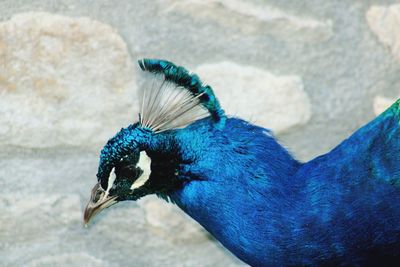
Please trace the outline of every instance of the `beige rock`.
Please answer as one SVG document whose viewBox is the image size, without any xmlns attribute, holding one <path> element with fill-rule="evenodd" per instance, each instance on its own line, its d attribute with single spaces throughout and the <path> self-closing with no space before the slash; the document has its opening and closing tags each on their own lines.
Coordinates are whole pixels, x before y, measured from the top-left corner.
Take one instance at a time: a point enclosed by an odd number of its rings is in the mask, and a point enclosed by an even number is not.
<svg viewBox="0 0 400 267">
<path fill-rule="evenodd" d="M 390 49 L 392 53 L 396 58 L 398 60 L 400 60 L 400 4 L 396 4 L 388 6 L 374 6 L 370 7 L 366 14 L 366 18 L 372 31 L 376 34 L 380 42 Z"/>
<path fill-rule="evenodd" d="M 278 8 L 264 4 L 260 6 L 249 1 L 231 0 L 195 0 L 185 1 L 169 0 L 167 1 L 158 1 L 167 8 L 165 8 L 166 12 L 177 10 L 195 16 L 213 20 L 225 27 L 233 27 L 240 30 L 245 33 L 250 34 L 260 33 L 265 34 L 269 34 L 281 39 L 289 41 L 316 42 L 324 41 L 330 38 L 333 34 L 332 27 L 332 22 L 329 20 L 321 21 L 307 17 L 298 17 Z"/>
<path fill-rule="evenodd" d="M 121 126 L 137 120 L 136 88 L 134 81 L 135 76 L 126 45 L 116 31 L 109 26 L 88 18 L 75 18 L 45 13 L 32 12 L 15 15 L 9 20 L 0 23 L 0 145 L 7 144 L 32 147 L 47 147 L 67 145 L 88 146 L 102 144 Z"/>
<path fill-rule="evenodd" d="M 166 203 L 157 199 L 148 199 L 142 206 L 145 212 L 146 220 L 148 223 L 148 229 L 155 234 L 164 239 L 168 239 L 176 243 L 195 243 L 208 242 L 208 238 L 206 236 L 206 231 L 202 228 L 187 215 L 182 212 L 177 206 Z"/>
<path fill-rule="evenodd" d="M 397 99 L 393 99 L 381 96 L 376 96 L 373 101 L 373 105 L 374 113 L 377 115 L 381 114 L 383 112 L 393 104 L 396 100 Z"/>
<path fill-rule="evenodd" d="M 310 102 L 308 96 L 304 90 L 302 81 L 299 76 L 277 76 L 263 70 L 250 66 L 243 66 L 230 62 L 221 62 L 219 63 L 202 65 L 196 71 L 203 81 L 211 85 L 220 101 L 222 106 L 228 115 L 237 116 L 263 126 L 271 129 L 277 133 L 281 133 L 295 126 L 304 124 L 310 119 L 311 113 Z"/>
</svg>

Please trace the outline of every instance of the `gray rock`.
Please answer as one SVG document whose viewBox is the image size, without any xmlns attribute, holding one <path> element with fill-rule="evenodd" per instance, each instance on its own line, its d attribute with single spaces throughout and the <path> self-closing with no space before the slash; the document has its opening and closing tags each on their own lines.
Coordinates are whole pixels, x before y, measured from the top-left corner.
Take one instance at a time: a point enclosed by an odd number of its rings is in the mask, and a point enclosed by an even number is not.
<svg viewBox="0 0 400 267">
<path fill-rule="evenodd" d="M 293 127 L 306 124 L 311 116 L 311 105 L 307 94 L 304 90 L 302 81 L 300 77 L 295 75 L 281 76 L 277 76 L 264 70 L 250 66 L 241 65 L 231 62 L 218 62 L 220 63 L 207 64 L 199 66 L 196 71 L 205 83 L 209 83 L 213 88 L 227 114 L 240 117 L 254 123 L 271 129 L 276 133 L 281 133 L 289 130 Z"/>
<path fill-rule="evenodd" d="M 68 267 L 66 266 L 72 267 L 81 266 L 83 265 L 89 267 L 96 267 L 107 266 L 103 262 L 85 253 L 70 253 L 68 254 L 54 255 L 44 256 L 34 260 L 30 261 L 26 266 L 33 267 L 44 267 L 63 266 Z"/>
<path fill-rule="evenodd" d="M 322 21 L 307 17 L 300 17 L 270 5 L 253 3 L 249 1 L 231 0 L 199 0 L 183 1 L 170 0 L 166 1 L 159 1 L 165 8 L 164 12 L 170 12 L 176 10 L 195 17 L 210 19 L 220 24 L 224 27 L 233 27 L 247 34 L 268 34 L 280 39 L 288 41 L 315 42 L 320 42 L 325 41 L 332 36 L 332 23 L 330 20 Z"/>
<path fill-rule="evenodd" d="M 151 199 L 146 200 L 142 206 L 145 212 L 145 217 L 147 222 L 148 230 L 163 239 L 168 239 L 177 244 L 200 243 L 205 242 L 209 239 L 205 230 L 201 226 L 196 223 L 176 206 Z"/>
<path fill-rule="evenodd" d="M 400 4 L 394 4 L 387 6 L 373 6 L 369 8 L 366 14 L 366 18 L 372 31 L 375 33 L 381 43 L 390 49 L 391 52 L 396 59 L 400 60 Z"/>
<path fill-rule="evenodd" d="M 381 43 L 390 50 L 390 51 L 395 58 L 400 61 L 400 4 L 395 4 L 388 6 L 373 6 L 369 8 L 366 14 L 366 18 L 370 27 L 372 31 L 378 38 Z M 374 97 L 373 104 L 374 112 L 377 116 L 390 106 L 397 98 L 390 98 L 380 95 L 378 95 Z"/>
</svg>

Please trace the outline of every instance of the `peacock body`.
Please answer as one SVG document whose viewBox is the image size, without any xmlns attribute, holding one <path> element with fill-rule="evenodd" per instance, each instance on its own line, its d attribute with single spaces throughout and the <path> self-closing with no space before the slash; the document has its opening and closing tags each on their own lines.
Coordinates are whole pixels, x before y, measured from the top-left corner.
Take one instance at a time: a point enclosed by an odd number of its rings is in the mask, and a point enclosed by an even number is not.
<svg viewBox="0 0 400 267">
<path fill-rule="evenodd" d="M 150 82 L 144 85 L 142 107 L 138 122 L 123 129 L 107 142 L 101 153 L 98 174 L 98 183 L 95 187 L 85 213 L 85 222 L 103 209 L 123 200 L 136 200 L 148 194 L 155 194 L 177 205 L 199 223 L 236 256 L 252 266 L 313 265 L 386 265 L 400 262 L 400 101 L 395 103 L 381 115 L 357 131 L 331 151 L 305 163 L 297 161 L 276 140 L 270 131 L 240 119 L 226 116 L 210 86 L 203 84 L 198 77 L 185 69 L 163 60 L 144 59 L 138 62 Z M 151 164 L 146 166 L 142 159 L 149 156 Z"/>
</svg>

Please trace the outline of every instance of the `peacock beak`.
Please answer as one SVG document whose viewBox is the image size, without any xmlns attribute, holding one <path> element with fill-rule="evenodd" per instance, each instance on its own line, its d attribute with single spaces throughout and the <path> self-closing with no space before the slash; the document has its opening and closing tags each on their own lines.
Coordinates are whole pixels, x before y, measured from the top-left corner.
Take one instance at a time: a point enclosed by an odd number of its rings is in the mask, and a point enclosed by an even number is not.
<svg viewBox="0 0 400 267">
<path fill-rule="evenodd" d="M 93 188 L 91 193 L 91 197 L 85 209 L 84 214 L 84 221 L 85 227 L 95 215 L 99 213 L 103 210 L 113 205 L 119 201 L 115 200 L 119 197 L 117 196 L 109 196 L 109 192 L 102 189 L 99 183 L 97 183 Z"/>
</svg>

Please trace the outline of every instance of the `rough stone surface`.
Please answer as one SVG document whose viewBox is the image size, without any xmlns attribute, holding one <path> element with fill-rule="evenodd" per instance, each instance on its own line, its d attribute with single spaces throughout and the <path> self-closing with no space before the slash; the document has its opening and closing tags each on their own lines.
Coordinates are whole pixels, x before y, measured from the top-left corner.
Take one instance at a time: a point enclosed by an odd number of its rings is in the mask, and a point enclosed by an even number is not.
<svg viewBox="0 0 400 267">
<path fill-rule="evenodd" d="M 400 61 L 400 4 L 395 4 L 388 6 L 373 6 L 368 10 L 366 14 L 366 18 L 372 31 L 376 34 L 380 42 L 382 42 L 385 46 L 389 48 L 393 55 Z"/>
<path fill-rule="evenodd" d="M 182 1 L 170 0 L 168 1 L 160 1 L 166 8 L 166 12 L 170 12 L 176 10 L 189 14 L 192 16 L 213 20 L 225 27 L 232 27 L 241 31 L 247 34 L 268 34 L 280 39 L 288 41 L 319 42 L 329 39 L 332 35 L 332 24 L 331 20 L 321 21 L 312 18 L 295 16 L 278 8 L 272 6 L 253 3 L 248 1 L 232 0 L 198 0 Z"/>
<path fill-rule="evenodd" d="M 388 48 L 395 58 L 400 61 L 400 4 L 395 4 L 388 6 L 374 6 L 370 7 L 366 14 L 366 18 L 372 31 L 383 45 Z M 376 115 L 378 115 L 391 105 L 397 98 L 390 98 L 379 95 L 374 97 L 373 104 L 374 111 Z"/>
<path fill-rule="evenodd" d="M 175 243 L 187 244 L 190 243 L 199 243 L 204 242 L 209 239 L 206 235 L 206 231 L 197 224 L 190 220 L 188 216 L 172 205 L 165 205 L 165 202 L 160 205 L 160 201 L 155 201 L 150 199 L 143 204 L 144 209 L 149 231 L 150 231 L 161 238 L 170 240 Z"/>
<path fill-rule="evenodd" d="M 395 98 L 389 98 L 381 96 L 377 96 L 374 98 L 373 105 L 374 113 L 377 115 L 381 114 L 384 111 L 392 105 L 396 100 Z"/>
<path fill-rule="evenodd" d="M 215 93 L 219 98 L 222 106 L 227 114 L 243 118 L 257 124 L 271 129 L 278 134 L 288 130 L 293 127 L 307 123 L 311 115 L 311 108 L 309 98 L 305 92 L 301 78 L 295 75 L 289 76 L 277 76 L 261 69 L 250 66 L 241 65 L 231 62 L 222 62 L 220 63 L 201 65 L 196 71 L 203 80 L 213 86 Z"/>
<path fill-rule="evenodd" d="M 103 143 L 119 127 L 133 119 L 134 109 L 137 105 L 134 97 L 135 86 L 133 82 L 134 72 L 125 43 L 115 30 L 104 24 L 88 18 L 75 18 L 36 12 L 19 14 L 0 24 L 0 144 L 9 144 L 32 147 L 46 147 L 67 145 L 84 146 Z"/>
<path fill-rule="evenodd" d="M 105 264 L 101 261 L 85 253 L 70 253 L 66 254 L 54 255 L 48 256 L 44 256 L 40 258 L 31 261 L 24 266 L 37 267 L 43 267 L 64 266 L 68 266 L 73 267 L 80 266 L 84 263 L 84 266 L 92 267 L 96 267 L 105 266 Z"/>
</svg>

